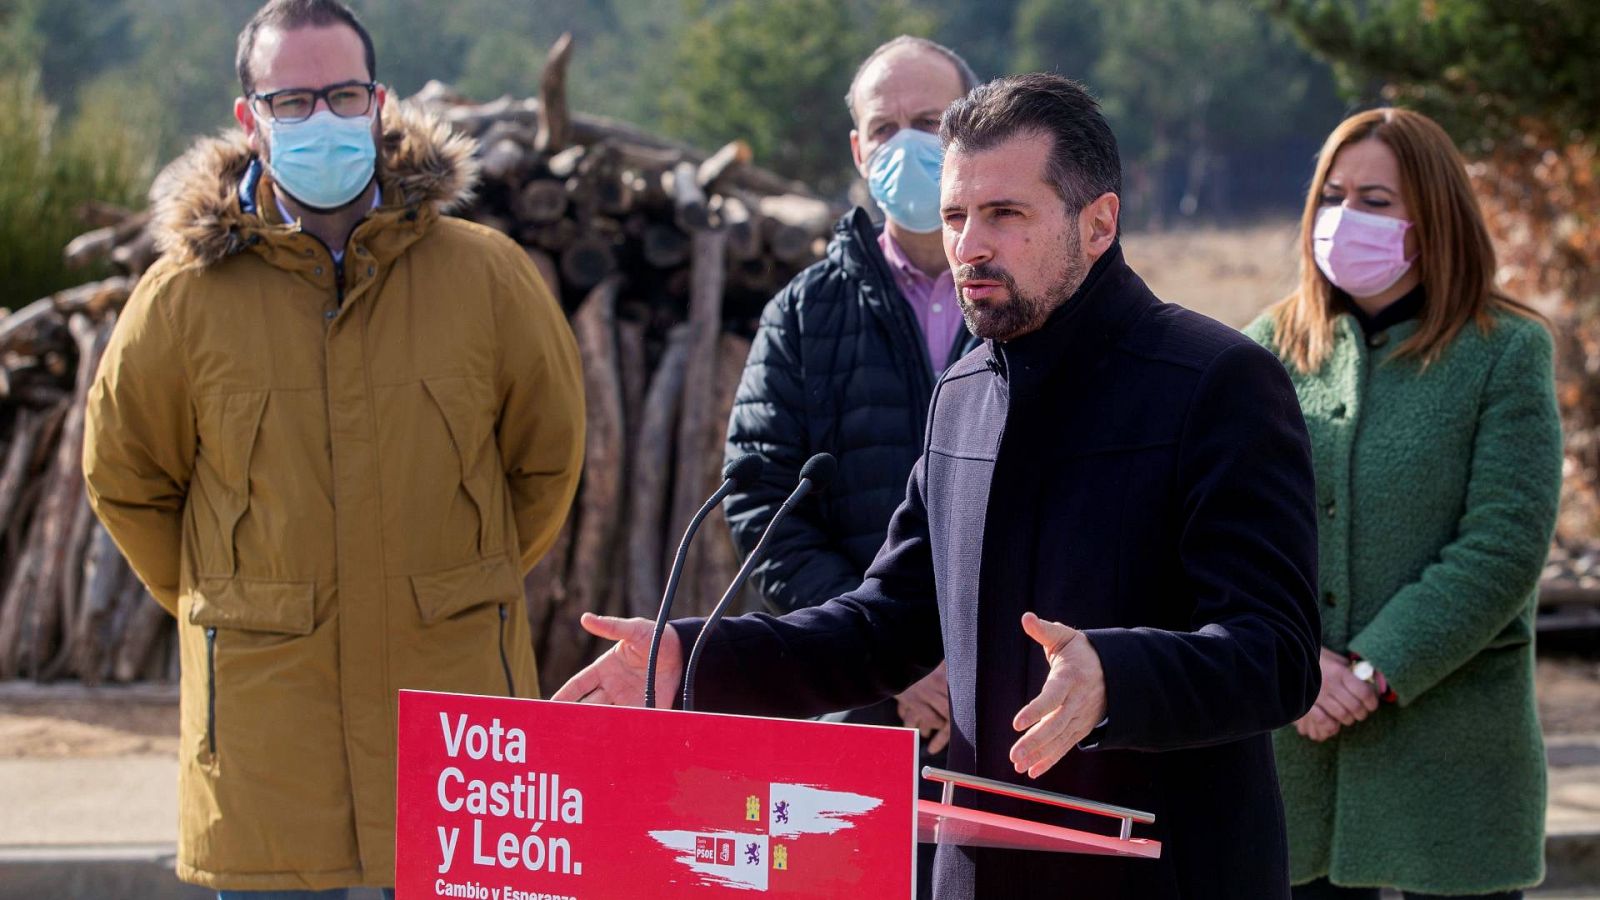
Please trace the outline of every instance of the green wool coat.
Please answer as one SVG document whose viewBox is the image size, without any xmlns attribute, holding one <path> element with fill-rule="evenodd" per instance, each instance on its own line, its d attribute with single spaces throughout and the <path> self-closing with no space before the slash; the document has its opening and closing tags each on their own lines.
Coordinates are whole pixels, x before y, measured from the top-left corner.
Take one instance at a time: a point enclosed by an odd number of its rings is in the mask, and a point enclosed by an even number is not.
<svg viewBox="0 0 1600 900">
<path fill-rule="evenodd" d="M 1320 745 L 1284 728 L 1274 738 L 1291 848 L 1291 877 L 1295 884 L 1326 876 L 1341 886 L 1390 886 L 1423 893 L 1468 894 L 1521 888 L 1542 880 L 1546 790 L 1544 754 L 1534 695 L 1533 622 L 1537 582 L 1552 536 L 1561 479 L 1562 439 L 1554 392 L 1551 337 L 1538 322 L 1498 313 L 1489 332 L 1469 324 L 1431 366 L 1392 353 L 1420 324 L 1406 321 L 1367 338 L 1348 313 L 1338 319 L 1336 345 L 1328 361 L 1311 376 L 1290 368 L 1312 441 L 1318 496 L 1323 645 L 1335 651 L 1358 653 L 1384 673 L 1399 699 Z M 1276 352 L 1271 321 L 1262 316 L 1245 331 Z"/>
</svg>

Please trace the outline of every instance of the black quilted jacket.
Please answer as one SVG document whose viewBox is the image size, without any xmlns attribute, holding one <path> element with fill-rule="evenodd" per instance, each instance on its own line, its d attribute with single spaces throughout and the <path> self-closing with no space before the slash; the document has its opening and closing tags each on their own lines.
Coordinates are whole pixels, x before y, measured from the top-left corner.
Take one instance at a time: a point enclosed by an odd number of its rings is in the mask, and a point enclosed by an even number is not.
<svg viewBox="0 0 1600 900">
<path fill-rule="evenodd" d="M 741 556 L 748 556 L 774 512 L 797 483 L 800 466 L 815 452 L 829 452 L 838 458 L 839 472 L 828 491 L 801 504 L 779 527 L 754 578 L 768 606 L 778 612 L 815 605 L 856 588 L 883 541 L 891 514 L 905 497 L 907 478 L 920 452 L 928 406 L 937 377 L 916 317 L 899 293 L 877 242 L 878 228 L 859 207 L 839 220 L 825 258 L 802 272 L 766 305 L 732 408 L 726 455 L 758 452 L 769 460 L 758 488 L 729 496 L 725 509 Z M 978 343 L 963 329 L 946 358 L 937 361 L 941 371 Z"/>
</svg>

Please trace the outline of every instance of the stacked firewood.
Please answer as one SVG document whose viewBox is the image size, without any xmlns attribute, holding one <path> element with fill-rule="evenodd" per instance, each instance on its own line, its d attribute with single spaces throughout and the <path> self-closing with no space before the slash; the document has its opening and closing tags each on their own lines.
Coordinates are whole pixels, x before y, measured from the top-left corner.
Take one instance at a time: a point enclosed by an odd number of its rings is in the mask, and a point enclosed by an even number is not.
<svg viewBox="0 0 1600 900">
<path fill-rule="evenodd" d="M 802 186 L 755 167 L 742 141 L 706 155 L 615 121 L 569 113 L 564 92 L 570 41 L 564 38 L 551 50 L 536 99 L 471 104 L 436 82 L 410 100 L 433 107 L 457 129 L 478 139 L 482 178 L 473 206 L 458 213 L 502 231 L 520 242 L 568 311 L 583 361 L 589 435 L 578 498 L 555 546 L 525 580 L 526 597 L 545 689 L 551 691 L 602 649 L 577 624 L 582 611 L 653 617 L 683 526 L 718 483 L 729 410 L 761 305 L 821 252 L 837 210 Z M 173 624 L 146 593 L 86 506 L 80 461 L 85 394 L 120 307 L 155 256 L 146 214 L 98 207 L 85 212 L 94 228 L 66 248 L 68 262 L 110 264 L 118 273 L 0 317 L 0 678 L 78 678 L 87 683 L 175 677 L 177 664 Z M 738 558 L 721 516 L 711 516 L 697 539 L 685 569 L 675 614 L 703 614 L 716 602 L 736 571 Z"/>
</svg>

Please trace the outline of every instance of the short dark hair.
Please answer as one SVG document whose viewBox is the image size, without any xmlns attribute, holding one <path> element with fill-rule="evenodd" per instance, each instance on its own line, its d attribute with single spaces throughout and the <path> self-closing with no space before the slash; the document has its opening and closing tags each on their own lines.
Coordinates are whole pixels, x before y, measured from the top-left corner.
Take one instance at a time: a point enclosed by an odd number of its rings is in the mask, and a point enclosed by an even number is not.
<svg viewBox="0 0 1600 900">
<path fill-rule="evenodd" d="M 272 0 L 257 11 L 239 34 L 236 55 L 236 68 L 243 92 L 248 98 L 255 90 L 255 79 L 250 67 L 258 35 L 262 29 L 270 27 L 285 31 L 308 27 L 324 27 L 342 24 L 352 29 L 360 37 L 365 53 L 365 62 L 370 78 L 376 80 L 375 51 L 371 36 L 350 8 L 337 0 Z"/>
<path fill-rule="evenodd" d="M 976 88 L 950 106 L 941 119 L 940 137 L 947 148 L 976 152 L 992 148 L 1020 134 L 1042 133 L 1054 139 L 1045 174 L 1074 215 L 1104 193 L 1122 194 L 1122 172 L 1116 139 L 1098 104 L 1083 85 L 1057 74 L 1037 73 L 997 78 Z"/>
<path fill-rule="evenodd" d="M 853 121 L 857 120 L 856 107 L 856 92 L 862 76 L 873 62 L 892 51 L 904 48 L 921 50 L 941 56 L 954 67 L 958 75 L 962 92 L 966 93 L 979 84 L 976 74 L 968 63 L 952 49 L 929 39 L 903 34 L 880 45 L 860 63 L 851 81 L 845 100 Z"/>
</svg>

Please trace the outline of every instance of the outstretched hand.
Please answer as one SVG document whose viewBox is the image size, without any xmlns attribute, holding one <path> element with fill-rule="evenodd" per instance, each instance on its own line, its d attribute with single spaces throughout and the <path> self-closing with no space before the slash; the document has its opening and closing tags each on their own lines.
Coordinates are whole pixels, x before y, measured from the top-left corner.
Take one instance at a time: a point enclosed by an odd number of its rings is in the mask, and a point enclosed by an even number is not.
<svg viewBox="0 0 1600 900">
<path fill-rule="evenodd" d="M 570 701 L 623 706 L 643 706 L 650 644 L 655 623 L 645 618 L 620 618 L 584 613 L 580 620 L 582 627 L 595 636 L 615 642 L 609 650 L 563 685 L 550 699 L 558 701 Z M 681 645 L 675 630 L 669 627 L 664 631 L 658 651 L 656 693 L 657 706 L 669 708 L 681 681 L 683 664 Z"/>
<path fill-rule="evenodd" d="M 1043 620 L 1030 611 L 1022 616 L 1023 630 L 1044 649 L 1049 671 L 1039 695 L 1018 712 L 1013 721 L 1014 729 L 1025 733 L 1011 749 L 1010 758 L 1018 773 L 1026 772 L 1030 778 L 1039 778 L 1085 737 L 1106 717 L 1106 702 L 1104 674 L 1097 652 L 1081 632 L 1063 624 Z"/>
</svg>

